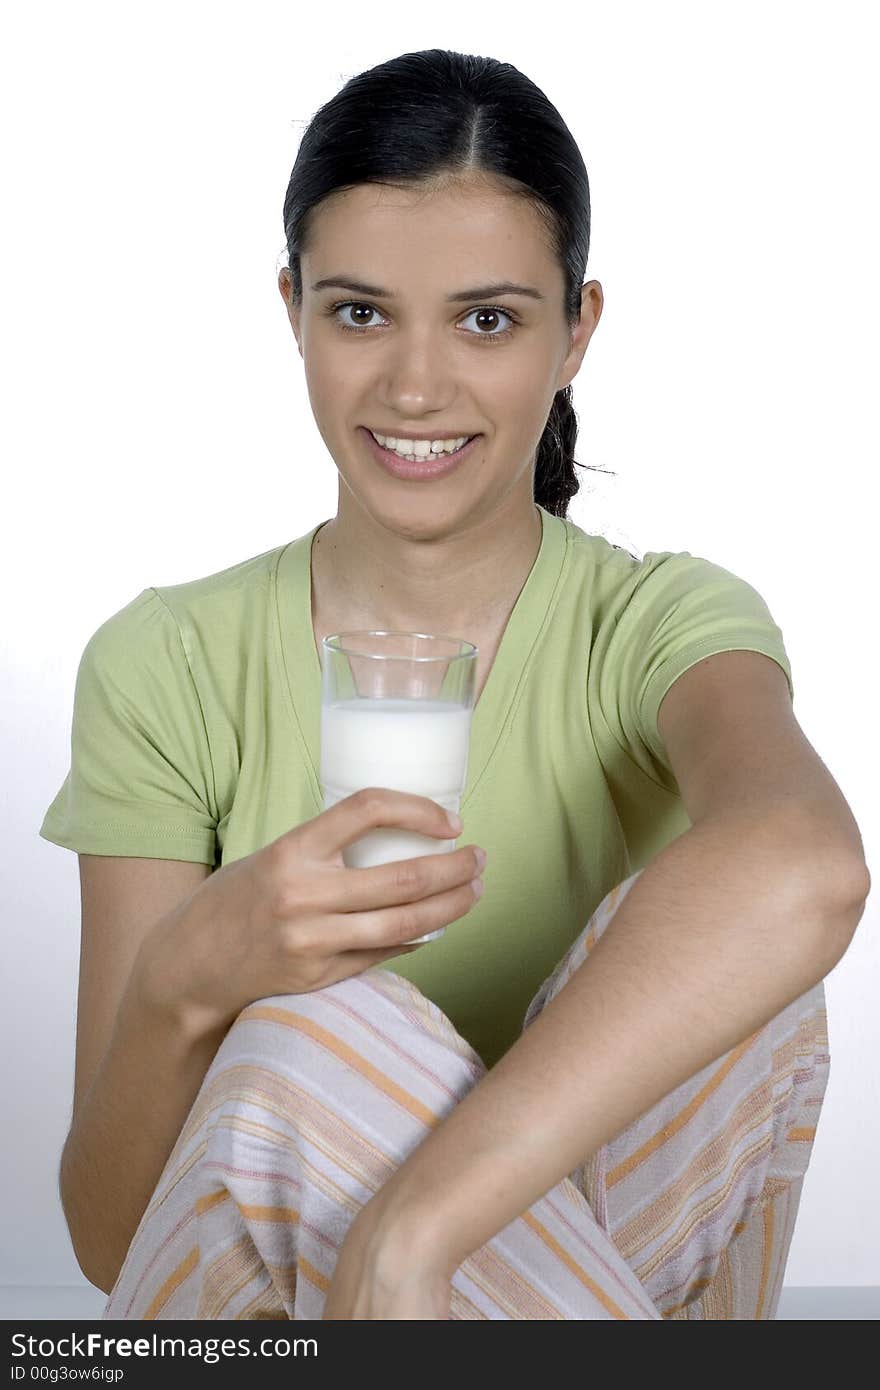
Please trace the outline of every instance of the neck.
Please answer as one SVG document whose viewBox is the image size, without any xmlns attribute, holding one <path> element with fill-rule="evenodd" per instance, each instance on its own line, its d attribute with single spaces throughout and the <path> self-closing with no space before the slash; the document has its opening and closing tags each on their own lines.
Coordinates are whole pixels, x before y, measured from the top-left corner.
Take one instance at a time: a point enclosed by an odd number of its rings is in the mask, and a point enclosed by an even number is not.
<svg viewBox="0 0 880 1390">
<path fill-rule="evenodd" d="M 323 525 L 315 535 L 312 548 L 313 612 L 351 628 L 428 632 L 471 639 L 508 618 L 538 556 L 543 531 L 541 514 L 534 503 L 517 519 L 478 523 L 453 533 L 421 539 L 403 536 L 369 517 L 353 528 L 342 514 Z"/>
</svg>

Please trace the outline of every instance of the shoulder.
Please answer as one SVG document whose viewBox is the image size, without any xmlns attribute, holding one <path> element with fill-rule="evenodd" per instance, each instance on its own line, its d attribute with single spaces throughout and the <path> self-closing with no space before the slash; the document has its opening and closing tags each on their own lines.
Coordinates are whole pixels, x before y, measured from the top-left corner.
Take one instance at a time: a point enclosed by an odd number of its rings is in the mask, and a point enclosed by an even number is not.
<svg viewBox="0 0 880 1390">
<path fill-rule="evenodd" d="M 597 623 L 623 624 L 624 629 L 645 625 L 651 630 L 673 612 L 694 621 L 724 618 L 768 621 L 772 616 L 760 591 L 741 575 L 705 557 L 686 551 L 650 551 L 640 554 L 600 536 L 587 533 L 573 523 L 566 521 L 572 565 Z"/>
<path fill-rule="evenodd" d="M 266 593 L 284 545 L 206 576 L 183 582 L 146 588 L 108 617 L 90 635 L 81 656 L 78 679 L 83 686 L 93 679 L 121 690 L 163 681 L 172 670 L 187 672 L 196 649 L 209 647 L 216 652 L 241 645 L 237 638 L 249 631 L 257 608 L 266 608 Z"/>
<path fill-rule="evenodd" d="M 168 611 L 180 622 L 189 617 L 197 619 L 219 615 L 229 621 L 239 612 L 255 602 L 264 603 L 274 580 L 280 558 L 287 548 L 287 543 L 205 576 L 182 582 L 154 586 L 152 591 Z"/>
</svg>

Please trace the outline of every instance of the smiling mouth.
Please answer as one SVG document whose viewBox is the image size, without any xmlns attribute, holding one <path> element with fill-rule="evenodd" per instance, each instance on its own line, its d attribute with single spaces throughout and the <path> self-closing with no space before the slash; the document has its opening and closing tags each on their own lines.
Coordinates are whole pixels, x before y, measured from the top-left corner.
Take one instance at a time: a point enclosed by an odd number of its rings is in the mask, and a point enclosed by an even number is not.
<svg viewBox="0 0 880 1390">
<path fill-rule="evenodd" d="M 366 427 L 368 432 L 378 447 L 387 451 L 408 462 L 434 462 L 454 456 L 468 446 L 478 435 L 449 437 L 452 438 L 460 438 L 464 441 L 454 450 L 443 448 L 436 451 L 429 451 L 424 454 L 412 452 L 406 453 L 386 445 L 381 444 L 374 431 Z M 426 442 L 413 440 L 413 444 Z M 397 439 L 400 437 L 389 435 L 385 438 L 393 437 Z"/>
<path fill-rule="evenodd" d="M 388 471 L 399 478 L 414 480 L 441 477 L 451 473 L 471 454 L 482 435 L 477 433 L 468 439 L 454 452 L 444 451 L 408 457 L 397 453 L 378 443 L 371 429 L 367 427 L 360 427 L 370 449 Z"/>
</svg>

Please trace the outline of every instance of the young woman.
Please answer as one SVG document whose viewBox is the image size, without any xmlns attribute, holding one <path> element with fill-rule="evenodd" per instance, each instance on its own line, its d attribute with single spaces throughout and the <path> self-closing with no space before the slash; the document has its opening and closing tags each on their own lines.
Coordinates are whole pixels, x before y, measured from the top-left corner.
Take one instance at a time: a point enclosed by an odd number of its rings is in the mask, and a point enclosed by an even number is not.
<svg viewBox="0 0 880 1390">
<path fill-rule="evenodd" d="M 868 892 L 861 838 L 844 798 L 796 723 L 783 636 L 760 595 L 745 580 L 689 552 L 633 555 L 567 520 L 567 503 L 578 489 L 571 387 L 604 307 L 600 283 L 584 280 L 591 222 L 587 171 L 569 129 L 542 91 L 508 63 L 432 49 L 404 55 L 355 77 L 315 115 L 301 143 L 283 207 L 289 263 L 278 276 L 319 430 L 340 475 L 336 515 L 288 544 L 191 583 L 146 589 L 91 636 L 77 675 L 70 770 L 40 833 L 80 854 L 83 920 L 74 1111 L 61 1165 L 61 1195 L 77 1257 L 86 1276 L 110 1294 L 105 1318 L 773 1318 L 830 1066 L 822 980 L 847 949 Z M 320 642 L 329 633 L 375 628 L 465 637 L 480 649 L 460 849 L 402 863 L 347 869 L 341 849 L 381 824 L 443 838 L 458 834 L 433 800 L 377 787 L 323 810 L 319 776 Z M 420 946 L 403 944 L 442 926 L 445 934 Z"/>
</svg>

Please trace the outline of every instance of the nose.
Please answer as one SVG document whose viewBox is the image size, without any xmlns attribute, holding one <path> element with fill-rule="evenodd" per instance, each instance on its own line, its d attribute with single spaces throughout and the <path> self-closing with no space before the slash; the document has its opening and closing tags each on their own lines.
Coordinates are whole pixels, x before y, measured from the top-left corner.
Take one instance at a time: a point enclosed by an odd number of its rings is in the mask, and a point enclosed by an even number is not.
<svg viewBox="0 0 880 1390">
<path fill-rule="evenodd" d="M 457 392 L 452 366 L 439 334 L 427 329 L 414 330 L 400 333 L 393 345 L 389 345 L 387 357 L 383 360 L 383 368 L 386 375 L 386 394 L 400 416 L 410 418 L 434 412 L 441 417 L 449 414 Z"/>
</svg>

